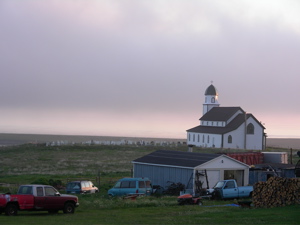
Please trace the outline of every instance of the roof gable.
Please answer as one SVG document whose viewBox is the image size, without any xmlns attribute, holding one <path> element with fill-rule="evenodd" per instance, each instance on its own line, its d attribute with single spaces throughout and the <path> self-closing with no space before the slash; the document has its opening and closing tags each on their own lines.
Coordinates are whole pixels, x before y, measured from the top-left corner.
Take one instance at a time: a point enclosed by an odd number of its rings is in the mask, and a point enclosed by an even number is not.
<svg viewBox="0 0 300 225">
<path fill-rule="evenodd" d="M 132 161 L 132 163 L 151 164 L 159 165 L 185 167 L 194 168 L 220 156 L 219 154 L 198 153 L 188 152 L 175 151 L 165 150 L 158 150 L 147 155 Z"/>
<path fill-rule="evenodd" d="M 209 162 L 203 164 L 198 167 L 201 168 L 230 168 L 234 167 L 235 168 L 239 168 L 244 167 L 249 168 L 250 166 L 240 161 L 226 155 L 223 154 L 218 157 L 214 159 L 213 159 Z"/>
</svg>

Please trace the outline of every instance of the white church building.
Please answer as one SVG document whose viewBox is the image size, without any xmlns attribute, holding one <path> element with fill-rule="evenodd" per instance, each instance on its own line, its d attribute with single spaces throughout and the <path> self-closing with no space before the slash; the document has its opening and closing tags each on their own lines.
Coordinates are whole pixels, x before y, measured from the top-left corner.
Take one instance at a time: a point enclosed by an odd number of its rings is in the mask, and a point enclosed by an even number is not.
<svg viewBox="0 0 300 225">
<path fill-rule="evenodd" d="M 203 105 L 203 115 L 200 119 L 200 125 L 187 130 L 187 145 L 192 146 L 211 148 L 225 148 L 236 149 L 259 150 L 265 149 L 266 135 L 264 132 L 265 127 L 250 113 L 246 113 L 241 107 L 220 107 L 218 100 L 218 93 L 215 87 L 211 84 L 205 91 L 205 102 Z"/>
</svg>

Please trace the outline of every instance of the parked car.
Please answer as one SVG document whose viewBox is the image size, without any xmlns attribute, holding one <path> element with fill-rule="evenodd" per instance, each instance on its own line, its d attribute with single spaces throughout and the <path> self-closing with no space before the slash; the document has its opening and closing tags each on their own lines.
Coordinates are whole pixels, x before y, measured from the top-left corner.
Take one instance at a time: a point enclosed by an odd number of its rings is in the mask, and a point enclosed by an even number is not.
<svg viewBox="0 0 300 225">
<path fill-rule="evenodd" d="M 234 180 L 222 180 L 217 183 L 213 189 L 208 189 L 208 194 L 212 194 L 213 198 L 220 199 L 226 199 L 241 198 L 252 197 L 253 187 L 254 186 L 246 186 L 238 187 L 236 181 Z"/>
<path fill-rule="evenodd" d="M 4 211 L 6 215 L 11 216 L 17 215 L 17 211 L 47 211 L 50 213 L 56 213 L 60 210 L 67 214 L 72 214 L 79 205 L 77 196 L 60 194 L 54 187 L 47 185 L 23 185 L 20 186 L 17 194 L 12 194 L 8 193 L 4 194 L 0 194 L 0 214 Z"/>
<path fill-rule="evenodd" d="M 117 196 L 136 195 L 151 195 L 152 191 L 152 187 L 151 182 L 148 178 L 123 178 L 119 180 L 118 180 L 114 186 L 114 187 L 108 190 L 108 195 L 111 196 Z"/>
<path fill-rule="evenodd" d="M 95 193 L 99 192 L 98 188 L 90 181 L 71 181 L 73 182 L 68 182 L 66 188 L 66 193 L 78 194 Z"/>
</svg>

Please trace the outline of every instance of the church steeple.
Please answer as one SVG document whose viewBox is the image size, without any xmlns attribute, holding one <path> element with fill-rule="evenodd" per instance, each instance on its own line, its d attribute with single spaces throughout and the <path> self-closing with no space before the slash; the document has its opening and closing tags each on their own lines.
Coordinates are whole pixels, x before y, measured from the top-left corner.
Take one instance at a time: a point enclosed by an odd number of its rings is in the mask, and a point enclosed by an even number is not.
<svg viewBox="0 0 300 225">
<path fill-rule="evenodd" d="M 208 111 L 214 107 L 219 107 L 220 104 L 218 102 L 218 93 L 215 87 L 212 84 L 206 89 L 205 94 L 205 103 L 203 105 L 203 115 L 207 113 Z"/>
</svg>

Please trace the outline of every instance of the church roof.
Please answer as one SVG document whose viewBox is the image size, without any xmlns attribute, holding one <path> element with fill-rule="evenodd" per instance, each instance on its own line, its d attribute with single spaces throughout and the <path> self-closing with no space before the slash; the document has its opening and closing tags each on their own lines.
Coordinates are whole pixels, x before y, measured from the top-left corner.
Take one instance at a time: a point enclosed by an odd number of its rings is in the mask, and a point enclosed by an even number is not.
<svg viewBox="0 0 300 225">
<path fill-rule="evenodd" d="M 224 127 L 211 126 L 207 126 L 201 125 L 195 127 L 188 130 L 186 131 L 188 132 L 201 133 L 220 134 L 228 133 L 229 132 L 235 130 L 245 122 L 245 114 L 241 113 L 242 114 L 239 114 L 229 123 Z M 257 120 L 253 115 L 249 113 L 250 114 L 246 114 L 247 119 L 251 117 L 255 120 L 264 128 Z M 240 107 L 214 107 L 217 108 L 239 108 L 244 112 Z M 213 121 L 219 121 L 217 120 L 210 120 Z"/>
<path fill-rule="evenodd" d="M 188 167 L 193 168 L 200 165 L 205 163 L 220 156 L 220 154 L 197 153 L 189 152 L 174 151 L 168 150 L 158 150 L 147 155 L 132 161 L 134 163 L 154 164 L 159 165 L 177 166 L 184 167 Z"/>
<path fill-rule="evenodd" d="M 211 84 L 206 90 L 205 93 L 205 95 L 218 95 L 216 88 Z"/>
<path fill-rule="evenodd" d="M 209 121 L 226 121 L 232 117 L 233 115 L 239 111 L 243 112 L 241 113 L 246 113 L 241 109 L 243 108 L 237 107 L 214 107 L 210 110 L 200 118 L 200 120 Z"/>
</svg>

